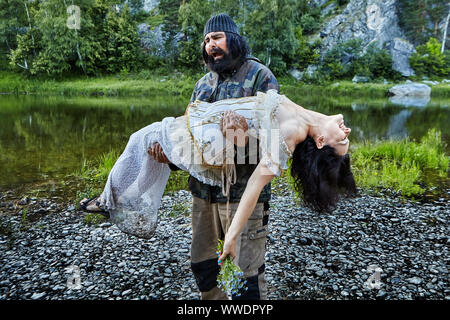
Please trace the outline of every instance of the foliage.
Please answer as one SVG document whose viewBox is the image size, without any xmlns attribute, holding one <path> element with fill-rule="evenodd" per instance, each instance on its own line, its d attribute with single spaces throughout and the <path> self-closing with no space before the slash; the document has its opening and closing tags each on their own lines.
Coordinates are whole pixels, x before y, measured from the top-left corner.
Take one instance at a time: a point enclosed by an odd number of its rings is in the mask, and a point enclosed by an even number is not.
<svg viewBox="0 0 450 320">
<path fill-rule="evenodd" d="M 421 76 L 423 75 L 431 77 L 444 77 L 449 75 L 450 71 L 450 64 L 448 63 L 448 59 L 441 51 L 441 44 L 434 38 L 430 38 L 426 44 L 418 46 L 415 53 L 410 56 L 410 66 L 415 70 L 416 75 Z"/>
<path fill-rule="evenodd" d="M 245 33 L 248 37 L 249 41 L 249 46 L 253 49 L 253 54 L 257 57 L 277 75 L 284 74 L 287 70 L 287 64 L 295 59 L 295 52 L 297 48 L 297 41 L 296 41 L 293 21 L 295 16 L 294 15 L 295 1 L 291 0 L 273 0 L 269 1 L 263 0 L 254 0 L 254 11 L 249 13 L 244 27 Z"/>
<path fill-rule="evenodd" d="M 340 6 L 342 6 L 348 4 L 349 0 L 337 0 L 337 4 Z"/>
<path fill-rule="evenodd" d="M 318 63 L 320 56 L 319 52 L 320 44 L 320 40 L 316 41 L 312 44 L 308 43 L 307 39 L 303 35 L 303 31 L 301 27 L 297 27 L 295 34 L 298 45 L 298 47 L 295 53 L 296 61 L 297 62 L 293 65 L 301 70 L 302 70 L 308 67 L 309 65 Z"/>
<path fill-rule="evenodd" d="M 25 72 L 34 75 L 61 75 L 70 72 L 92 75 L 104 72 L 116 72 L 123 69 L 130 70 L 139 67 L 142 60 L 137 32 L 137 22 L 143 14 L 135 7 L 143 4 L 141 0 L 131 2 L 137 17 L 132 14 L 127 4 L 116 5 L 114 0 L 83 0 L 76 2 L 80 9 L 80 29 L 69 28 L 67 24 L 69 17 L 67 7 L 72 3 L 55 0 L 48 0 L 41 3 L 30 11 L 30 26 L 23 35 L 17 35 L 17 48 L 11 51 L 10 65 L 17 68 L 20 64 Z"/>
<path fill-rule="evenodd" d="M 366 76 L 373 79 L 397 79 L 401 78 L 400 74 L 392 68 L 392 56 L 384 49 L 380 49 L 377 42 L 371 43 L 364 52 L 361 39 L 353 39 L 336 46 L 326 53 L 319 67 L 315 76 L 312 80 L 320 83 L 340 79 L 352 79 L 355 75 L 362 76 Z"/>
<path fill-rule="evenodd" d="M 20 0 L 0 0 L 0 70 L 8 69 L 8 53 L 17 47 L 17 35 L 21 34 L 28 24 L 25 7 L 24 6 L 24 1 Z M 32 2 L 27 4 L 31 9 L 37 3 Z"/>
<path fill-rule="evenodd" d="M 370 44 L 363 59 L 366 63 L 369 69 L 372 78 L 380 78 L 391 79 L 395 76 L 395 72 L 392 67 L 392 56 L 385 50 L 378 48 L 378 43 L 374 42 Z"/>
<path fill-rule="evenodd" d="M 445 18 L 448 13 L 448 9 L 445 1 L 439 0 L 398 0 L 399 25 L 404 31 L 407 37 L 416 45 L 423 44 L 431 37 L 442 37 L 441 32 L 438 27 L 439 23 Z"/>
<path fill-rule="evenodd" d="M 202 58 L 201 56 L 200 45 L 203 39 L 203 32 L 204 26 L 209 18 L 211 13 L 211 9 L 206 0 L 192 0 L 181 5 L 179 11 L 179 21 L 181 24 L 181 31 L 185 34 L 180 44 L 180 53 L 178 57 L 178 61 L 181 65 L 193 68 L 196 66 L 200 66 Z"/>
<path fill-rule="evenodd" d="M 140 66 L 135 63 L 140 60 L 141 60 L 139 44 L 139 40 L 137 32 L 137 26 L 130 13 L 129 7 L 126 4 L 119 13 L 110 9 L 106 16 L 106 24 L 105 29 L 107 37 L 107 47 L 106 52 L 107 62 L 106 71 L 113 73 L 124 70 L 128 71 L 135 70 Z"/>
</svg>

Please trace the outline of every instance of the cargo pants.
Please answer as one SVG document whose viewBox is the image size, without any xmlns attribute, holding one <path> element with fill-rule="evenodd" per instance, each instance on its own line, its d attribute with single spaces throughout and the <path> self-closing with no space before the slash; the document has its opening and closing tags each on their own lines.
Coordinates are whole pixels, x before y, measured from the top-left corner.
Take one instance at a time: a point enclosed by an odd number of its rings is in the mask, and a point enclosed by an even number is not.
<svg viewBox="0 0 450 320">
<path fill-rule="evenodd" d="M 192 222 L 191 267 L 203 300 L 227 300 L 228 296 L 217 287 L 217 276 L 220 270 L 216 251 L 218 239 L 223 239 L 238 207 L 239 203 L 229 203 L 229 215 L 226 203 L 212 203 L 197 197 L 193 197 Z M 250 300 L 267 300 L 267 284 L 265 278 L 265 263 L 266 241 L 268 229 L 269 208 L 263 203 L 258 203 L 236 242 L 236 257 L 234 261 L 242 270 L 247 281 L 248 290 L 243 292 L 241 296 L 232 296 L 233 300 L 241 299 Z"/>
</svg>

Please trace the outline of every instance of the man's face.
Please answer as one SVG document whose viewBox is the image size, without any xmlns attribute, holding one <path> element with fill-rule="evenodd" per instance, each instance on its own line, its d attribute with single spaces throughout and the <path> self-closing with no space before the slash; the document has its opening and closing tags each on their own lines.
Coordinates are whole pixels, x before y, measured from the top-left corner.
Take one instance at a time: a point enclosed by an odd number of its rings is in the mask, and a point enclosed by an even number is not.
<svg viewBox="0 0 450 320">
<path fill-rule="evenodd" d="M 210 70 L 216 72 L 220 74 L 230 71 L 236 63 L 231 56 L 228 49 L 227 44 L 227 38 L 225 32 L 212 32 L 207 34 L 204 38 L 204 50 L 206 54 L 205 62 Z"/>
<path fill-rule="evenodd" d="M 225 32 L 212 32 L 207 34 L 204 38 L 204 44 L 207 55 L 212 58 L 213 62 L 218 62 L 218 60 L 222 59 L 228 54 L 227 41 Z"/>
</svg>

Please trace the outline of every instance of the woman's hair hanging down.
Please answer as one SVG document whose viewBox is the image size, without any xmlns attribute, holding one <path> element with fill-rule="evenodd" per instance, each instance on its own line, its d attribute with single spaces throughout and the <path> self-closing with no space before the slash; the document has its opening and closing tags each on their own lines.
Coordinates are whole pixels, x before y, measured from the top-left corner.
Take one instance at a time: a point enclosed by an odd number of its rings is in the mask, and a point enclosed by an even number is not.
<svg viewBox="0 0 450 320">
<path fill-rule="evenodd" d="M 325 211 L 329 212 L 335 209 L 340 193 L 350 196 L 357 194 L 355 182 L 350 166 L 350 159 L 348 154 L 341 156 L 335 153 L 335 149 L 329 146 L 325 146 L 321 149 L 318 149 L 315 142 L 311 137 L 307 137 L 307 139 L 297 145 L 294 151 L 291 166 L 291 175 L 294 179 L 294 185 L 296 190 L 303 195 L 303 199 L 307 205 L 320 212 Z"/>
</svg>

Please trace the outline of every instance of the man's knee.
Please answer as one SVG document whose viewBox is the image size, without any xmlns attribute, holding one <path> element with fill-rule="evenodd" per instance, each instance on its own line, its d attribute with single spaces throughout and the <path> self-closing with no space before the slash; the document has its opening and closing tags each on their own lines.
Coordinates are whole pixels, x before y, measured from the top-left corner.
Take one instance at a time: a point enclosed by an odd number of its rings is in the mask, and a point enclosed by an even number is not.
<svg viewBox="0 0 450 320">
<path fill-rule="evenodd" d="M 217 262 L 216 258 L 195 263 L 191 263 L 191 268 L 193 272 L 197 285 L 200 291 L 204 292 L 208 291 L 217 286 L 217 277 L 220 271 L 220 267 Z"/>
</svg>

